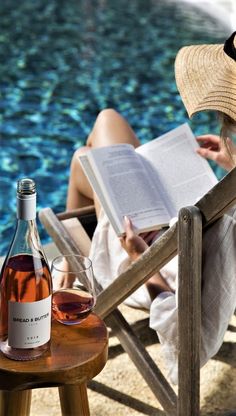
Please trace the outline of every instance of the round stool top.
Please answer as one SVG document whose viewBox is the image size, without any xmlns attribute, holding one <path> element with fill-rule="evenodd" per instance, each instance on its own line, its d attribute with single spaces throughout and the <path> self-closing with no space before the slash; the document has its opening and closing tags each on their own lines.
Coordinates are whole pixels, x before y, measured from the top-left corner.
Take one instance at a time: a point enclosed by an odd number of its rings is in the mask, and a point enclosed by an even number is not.
<svg viewBox="0 0 236 416">
<path fill-rule="evenodd" d="M 106 363 L 108 350 L 108 335 L 106 327 L 102 320 L 96 314 L 92 313 L 84 321 L 77 325 L 64 325 L 55 321 L 52 322 L 52 330 L 50 348 L 40 357 L 31 361 L 16 361 L 7 358 L 0 352 L 0 389 L 9 390 L 16 390 L 32 388 L 58 386 L 66 384 L 77 384 L 90 380 L 100 372 Z"/>
</svg>

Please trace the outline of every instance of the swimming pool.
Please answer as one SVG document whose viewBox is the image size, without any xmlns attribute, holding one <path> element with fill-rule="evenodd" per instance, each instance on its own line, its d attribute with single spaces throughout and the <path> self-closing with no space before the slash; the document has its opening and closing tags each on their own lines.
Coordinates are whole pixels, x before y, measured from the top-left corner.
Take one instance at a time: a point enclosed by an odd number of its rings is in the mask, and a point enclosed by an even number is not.
<svg viewBox="0 0 236 416">
<path fill-rule="evenodd" d="M 113 106 L 127 118 L 143 143 L 188 120 L 176 88 L 174 78 L 174 58 L 178 49 L 185 44 L 209 42 L 222 42 L 225 38 L 225 29 L 216 21 L 190 5 L 172 1 L 138 0 L 130 2 L 123 0 L 50 0 L 22 0 L 18 2 L 9 0 L 0 3 L 1 23 L 0 40 L 1 44 L 0 91 L 1 122 L 0 199 L 0 255 L 5 255 L 13 233 L 15 224 L 15 192 L 17 179 L 26 175 L 36 180 L 38 191 L 38 209 L 50 205 L 57 212 L 65 209 L 65 202 L 70 160 L 74 150 L 84 142 L 100 109 Z M 190 123 L 195 133 L 217 131 L 214 117 L 209 114 L 203 114 Z M 45 243 L 49 239 L 40 227 L 41 240 Z"/>
</svg>

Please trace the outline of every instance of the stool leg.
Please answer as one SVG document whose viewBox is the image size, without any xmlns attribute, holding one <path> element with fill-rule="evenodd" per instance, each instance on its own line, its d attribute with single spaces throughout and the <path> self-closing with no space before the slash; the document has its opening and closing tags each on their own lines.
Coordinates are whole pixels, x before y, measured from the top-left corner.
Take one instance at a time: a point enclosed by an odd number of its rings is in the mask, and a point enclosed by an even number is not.
<svg viewBox="0 0 236 416">
<path fill-rule="evenodd" d="M 15 416 L 29 416 L 30 412 L 31 398 L 31 390 L 25 390 L 23 391 L 17 391 L 13 392 L 5 391 L 0 391 L 0 416 L 4 416 L 8 415 Z"/>
<path fill-rule="evenodd" d="M 65 385 L 58 388 L 59 392 L 61 406 L 62 416 L 74 416 L 76 415 L 81 416 L 90 416 L 89 408 L 87 392 L 87 387 L 86 383 L 78 385 Z"/>
</svg>

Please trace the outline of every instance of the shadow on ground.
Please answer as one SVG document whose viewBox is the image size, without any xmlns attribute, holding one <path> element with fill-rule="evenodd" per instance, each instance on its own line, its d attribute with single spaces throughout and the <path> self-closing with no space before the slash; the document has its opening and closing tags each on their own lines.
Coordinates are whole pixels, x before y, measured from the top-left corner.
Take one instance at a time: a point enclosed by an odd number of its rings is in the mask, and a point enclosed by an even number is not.
<svg viewBox="0 0 236 416">
<path fill-rule="evenodd" d="M 111 399 L 123 404 L 124 405 L 137 411 L 144 415 L 153 416 L 165 416 L 165 413 L 162 411 L 131 396 L 121 392 L 113 388 L 111 388 L 102 383 L 92 380 L 88 385 L 89 388 L 94 391 L 98 393 L 102 394 Z"/>
<path fill-rule="evenodd" d="M 145 318 L 135 322 L 135 323 L 131 325 L 132 330 L 133 330 L 140 340 L 145 347 L 159 343 L 159 341 L 156 332 L 149 327 L 149 318 Z M 109 347 L 109 358 L 114 358 L 119 355 L 123 353 L 124 351 L 123 347 L 119 344 L 112 346 Z M 111 331 L 110 336 L 111 337 L 116 335 L 115 332 Z"/>
</svg>

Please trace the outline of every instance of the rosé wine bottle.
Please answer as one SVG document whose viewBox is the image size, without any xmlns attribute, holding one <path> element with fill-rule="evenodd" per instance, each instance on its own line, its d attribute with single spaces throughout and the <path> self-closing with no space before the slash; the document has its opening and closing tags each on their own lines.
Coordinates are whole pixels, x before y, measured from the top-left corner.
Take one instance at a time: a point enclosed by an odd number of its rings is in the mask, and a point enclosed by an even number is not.
<svg viewBox="0 0 236 416">
<path fill-rule="evenodd" d="M 8 253 L 6 257 L 1 271 L 0 280 L 0 351 L 9 358 L 16 360 L 31 360 L 37 358 L 45 352 L 49 346 L 51 330 L 51 306 L 52 284 L 51 276 L 48 264 L 44 253 L 42 249 L 36 223 L 36 189 L 34 181 L 31 179 L 25 178 L 18 181 L 17 188 L 17 224 L 15 233 Z"/>
</svg>

